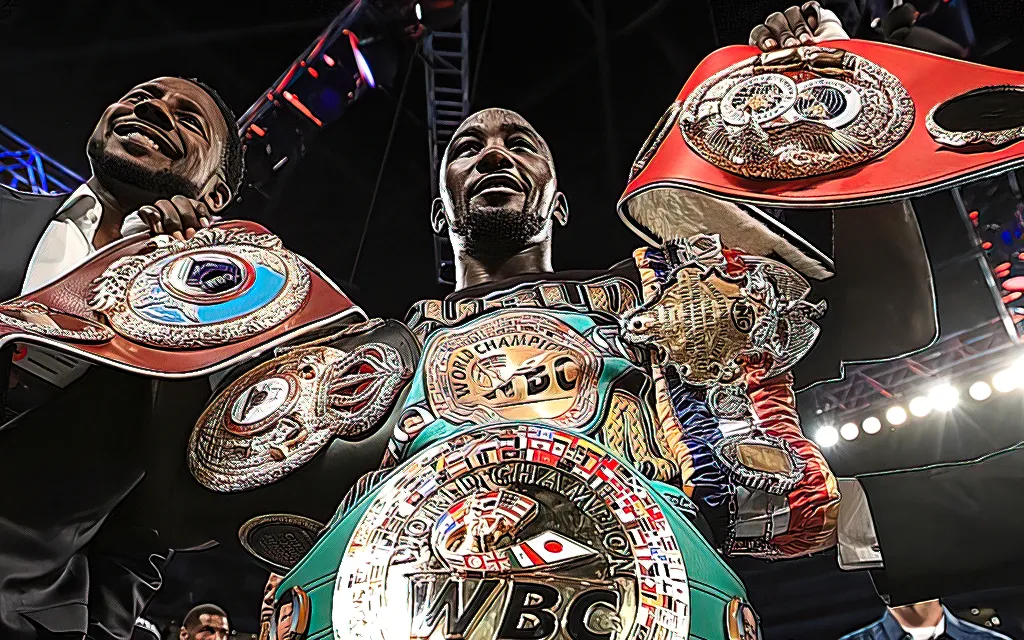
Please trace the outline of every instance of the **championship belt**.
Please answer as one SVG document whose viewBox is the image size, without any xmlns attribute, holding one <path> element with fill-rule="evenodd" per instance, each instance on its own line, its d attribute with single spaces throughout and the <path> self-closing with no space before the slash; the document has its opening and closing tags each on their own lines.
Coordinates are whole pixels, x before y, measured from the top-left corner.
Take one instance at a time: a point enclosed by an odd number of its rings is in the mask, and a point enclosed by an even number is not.
<svg viewBox="0 0 1024 640">
<path fill-rule="evenodd" d="M 502 638 L 567 638 L 571 640 L 664 638 L 682 640 L 690 637 L 748 640 L 759 638 L 756 618 L 746 602 L 742 584 L 673 505 L 687 498 L 663 485 L 655 487 L 600 445 L 573 432 L 520 423 L 473 429 L 423 449 L 335 519 L 316 546 L 279 585 L 272 621 L 279 628 L 300 628 L 304 637 L 370 638 L 383 640 L 436 637 L 487 640 Z"/>
<path fill-rule="evenodd" d="M 629 223 L 643 226 L 647 214 L 643 201 L 628 202 L 650 190 L 672 185 L 727 200 L 779 207 L 846 207 L 922 195 L 1021 165 L 1024 150 L 1013 144 L 1024 136 L 1024 74 L 970 63 L 898 46 L 855 40 L 847 40 L 762 53 L 752 46 L 730 46 L 714 52 L 698 66 L 637 157 L 619 211 Z"/>
<path fill-rule="evenodd" d="M 701 235 L 666 246 L 665 252 L 665 271 L 646 270 L 648 295 L 645 304 L 622 317 L 622 336 L 626 341 L 654 349 L 659 364 L 673 369 L 682 382 L 706 388 L 709 407 L 718 418 L 741 420 L 750 415 L 741 379 L 745 361 L 771 362 L 764 377 L 771 378 L 786 372 L 811 349 L 819 333 L 815 320 L 825 314 L 825 301 L 813 304 L 805 300 L 811 288 L 797 272 L 775 261 L 751 256 L 735 257 L 739 264 L 728 264 L 719 236 Z"/>
<path fill-rule="evenodd" d="M 727 480 L 746 489 L 784 495 L 803 479 L 806 463 L 784 438 L 767 433 L 754 409 L 747 381 L 753 368 L 763 380 L 783 375 L 811 349 L 820 331 L 814 321 L 824 313 L 825 303 L 812 304 L 805 299 L 811 289 L 797 272 L 775 261 L 725 251 L 718 236 L 700 235 L 667 245 L 664 250 L 638 250 L 637 259 L 645 285 L 645 304 L 622 317 L 622 338 L 653 352 L 653 371 L 661 396 L 662 429 L 672 432 L 682 429 L 682 442 L 676 441 L 677 457 L 687 457 L 690 462 L 676 461 L 691 472 L 689 483 L 704 484 L 703 495 L 714 506 L 733 499 Z"/>
<path fill-rule="evenodd" d="M 194 426 L 188 445 L 189 468 L 197 481 L 208 489 L 223 493 L 236 493 L 271 484 L 300 469 L 336 438 L 361 441 L 380 426 L 416 365 L 419 354 L 418 342 L 400 322 L 375 319 L 316 339 L 275 349 L 274 355 L 234 379 L 216 394 Z"/>
<path fill-rule="evenodd" d="M 427 337 L 419 367 L 389 445 L 389 462 L 397 462 L 428 441 L 452 435 L 468 425 L 482 425 L 508 421 L 528 421 L 584 433 L 593 433 L 602 427 L 614 380 L 636 367 L 626 346 L 619 340 L 617 326 L 599 323 L 585 313 L 528 308 L 495 309 L 453 328 L 438 328 Z"/>
<path fill-rule="evenodd" d="M 362 320 L 366 316 L 338 288 L 303 258 L 284 248 L 279 238 L 253 222 L 231 221 L 198 231 L 192 239 L 181 241 L 165 236 L 134 235 L 108 246 L 73 271 L 38 291 L 0 305 L 0 346 L 14 340 L 44 345 L 73 356 L 146 375 L 165 378 L 193 377 L 217 371 L 316 328 L 348 318 Z"/>
<path fill-rule="evenodd" d="M 1024 162 L 1024 75 L 887 44 L 846 40 L 766 52 L 745 46 L 726 47 L 709 55 L 694 71 L 637 156 L 618 208 L 624 222 L 652 246 L 698 234 L 720 234 L 724 247 L 781 262 L 810 280 L 818 297 L 828 298 L 834 308 L 816 350 L 793 372 L 797 389 L 842 378 L 842 362 L 871 362 L 901 357 L 931 344 L 938 332 L 931 270 L 917 220 L 926 225 L 930 211 L 914 212 L 911 199 L 1014 169 Z"/>
</svg>

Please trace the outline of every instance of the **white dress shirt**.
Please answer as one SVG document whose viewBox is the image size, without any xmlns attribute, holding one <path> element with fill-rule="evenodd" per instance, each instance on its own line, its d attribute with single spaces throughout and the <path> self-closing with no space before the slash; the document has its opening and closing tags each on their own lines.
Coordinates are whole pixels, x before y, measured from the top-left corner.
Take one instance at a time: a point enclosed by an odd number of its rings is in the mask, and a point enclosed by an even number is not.
<svg viewBox="0 0 1024 640">
<path fill-rule="evenodd" d="M 58 211 L 54 220 L 50 222 L 36 246 L 27 270 L 21 293 L 23 295 L 47 285 L 75 268 L 96 252 L 93 241 L 102 217 L 103 207 L 98 197 L 86 183 L 73 192 Z M 126 217 L 121 230 L 123 236 L 146 230 L 146 226 L 138 215 L 134 213 Z M 93 206 L 82 212 L 71 213 L 70 209 L 83 197 L 93 198 Z"/>
<path fill-rule="evenodd" d="M 87 184 L 83 184 L 70 195 L 49 224 L 36 246 L 27 270 L 21 293 L 23 295 L 48 285 L 84 262 L 97 251 L 93 242 L 102 217 L 103 208 L 99 199 Z M 14 364 L 52 384 L 62 388 L 81 377 L 88 368 L 88 364 L 80 360 L 41 346 L 23 345 L 26 351 Z M 130 235 L 148 229 L 138 215 L 132 214 L 125 219 L 121 231 L 122 235 Z M 90 197 L 94 203 L 88 210 L 71 213 L 72 207 L 83 197 Z"/>
<path fill-rule="evenodd" d="M 940 637 L 945 631 L 945 620 L 943 617 L 935 627 L 912 627 L 910 628 L 904 627 L 904 630 L 911 635 L 914 640 L 933 640 Z"/>
</svg>

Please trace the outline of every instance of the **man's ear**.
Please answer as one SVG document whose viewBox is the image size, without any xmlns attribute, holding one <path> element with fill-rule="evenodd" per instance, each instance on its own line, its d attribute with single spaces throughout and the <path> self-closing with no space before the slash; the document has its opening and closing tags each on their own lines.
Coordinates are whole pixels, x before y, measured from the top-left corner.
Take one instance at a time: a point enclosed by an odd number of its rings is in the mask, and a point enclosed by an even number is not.
<svg viewBox="0 0 1024 640">
<path fill-rule="evenodd" d="M 233 200 L 233 194 L 231 189 L 218 174 L 213 177 L 204 189 L 200 199 L 205 203 L 212 213 L 217 213 L 224 209 Z"/>
<path fill-rule="evenodd" d="M 431 225 L 433 230 L 436 235 L 443 236 L 447 235 L 448 229 L 448 222 L 442 199 L 439 197 L 433 200 L 431 212 Z"/>
<path fill-rule="evenodd" d="M 188 640 L 188 632 L 187 630 L 183 625 L 180 629 L 179 635 L 179 639 L 182 640 Z"/>
<path fill-rule="evenodd" d="M 554 218 L 561 226 L 565 226 L 568 222 L 569 218 L 569 212 L 567 198 L 562 192 L 556 192 L 554 200 L 552 214 Z"/>
</svg>

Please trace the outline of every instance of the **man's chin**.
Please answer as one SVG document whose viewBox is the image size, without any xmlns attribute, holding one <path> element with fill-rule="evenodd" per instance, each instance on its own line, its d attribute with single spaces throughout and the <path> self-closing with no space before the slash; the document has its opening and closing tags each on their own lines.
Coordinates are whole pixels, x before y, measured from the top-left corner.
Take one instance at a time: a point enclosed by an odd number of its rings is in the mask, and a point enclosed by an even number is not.
<svg viewBox="0 0 1024 640">
<path fill-rule="evenodd" d="M 512 207 L 479 205 L 475 203 L 464 216 L 454 222 L 452 230 L 455 234 L 463 239 L 463 246 L 472 254 L 479 256 L 495 253 L 505 253 L 518 250 L 527 245 L 537 237 L 544 229 L 545 220 L 541 216 Z"/>
<path fill-rule="evenodd" d="M 182 195 L 191 198 L 196 198 L 200 189 L 190 181 L 173 172 L 166 166 L 156 167 L 143 156 L 137 157 L 120 149 L 112 149 L 109 145 L 97 148 L 90 144 L 89 155 L 94 172 L 101 181 L 113 181 L 150 194 L 156 199 L 168 199 L 176 195 Z"/>
</svg>

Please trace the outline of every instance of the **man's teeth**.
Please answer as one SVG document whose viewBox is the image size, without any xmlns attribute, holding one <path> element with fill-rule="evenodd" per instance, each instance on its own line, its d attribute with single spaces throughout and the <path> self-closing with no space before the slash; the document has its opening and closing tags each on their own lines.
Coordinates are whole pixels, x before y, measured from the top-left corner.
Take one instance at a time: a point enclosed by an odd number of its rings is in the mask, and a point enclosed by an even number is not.
<svg viewBox="0 0 1024 640">
<path fill-rule="evenodd" d="M 147 144 L 154 150 L 159 150 L 159 146 L 157 144 L 153 139 L 146 135 L 140 132 L 136 131 L 131 131 L 126 137 L 142 143 Z"/>
</svg>

